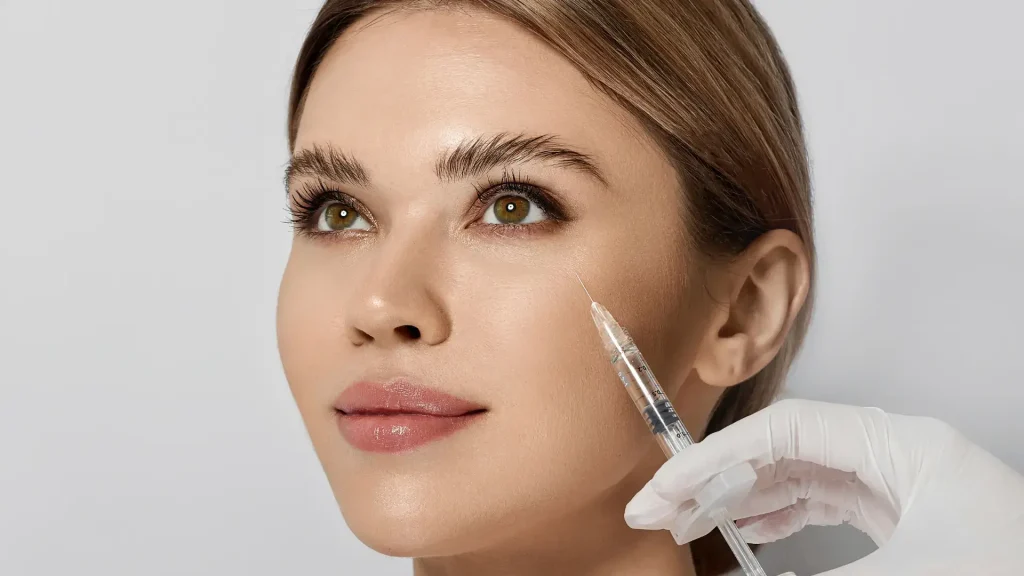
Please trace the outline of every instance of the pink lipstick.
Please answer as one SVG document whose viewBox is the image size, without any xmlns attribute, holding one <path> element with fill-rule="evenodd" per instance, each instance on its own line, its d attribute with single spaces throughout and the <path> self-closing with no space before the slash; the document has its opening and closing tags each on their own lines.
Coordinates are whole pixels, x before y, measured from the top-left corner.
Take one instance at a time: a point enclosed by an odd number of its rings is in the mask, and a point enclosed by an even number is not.
<svg viewBox="0 0 1024 576">
<path fill-rule="evenodd" d="M 482 406 L 445 393 L 417 386 L 406 380 L 394 380 L 386 383 L 358 382 L 350 386 L 339 396 L 334 405 L 341 434 L 355 448 L 369 452 L 395 453 L 405 451 L 447 437 L 476 420 L 486 411 Z"/>
</svg>

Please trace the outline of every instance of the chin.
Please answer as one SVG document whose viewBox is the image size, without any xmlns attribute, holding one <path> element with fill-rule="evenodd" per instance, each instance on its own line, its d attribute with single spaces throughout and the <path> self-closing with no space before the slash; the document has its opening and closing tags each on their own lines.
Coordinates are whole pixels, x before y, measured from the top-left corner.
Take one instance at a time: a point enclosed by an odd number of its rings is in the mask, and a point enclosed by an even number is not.
<svg viewBox="0 0 1024 576">
<path fill-rule="evenodd" d="M 375 531 L 365 531 L 353 529 L 354 534 L 364 545 L 381 554 L 394 557 L 413 558 L 433 556 L 438 555 L 436 543 L 422 534 L 407 532 L 400 534 Z"/>
<path fill-rule="evenodd" d="M 453 526 L 437 526 L 437 522 L 425 523 L 410 522 L 404 523 L 395 523 L 377 520 L 368 526 L 357 522 L 348 522 L 350 529 L 363 544 L 377 552 L 391 557 L 418 558 L 452 556 L 479 548 L 482 542 L 476 542 L 472 535 L 473 530 L 462 530 Z"/>
<path fill-rule="evenodd" d="M 388 556 L 414 558 L 452 556 L 478 549 L 487 545 L 491 539 L 484 540 L 480 535 L 493 535 L 494 522 L 485 520 L 486 514 L 477 514 L 465 508 L 455 509 L 444 509 L 440 506 L 432 506 L 435 502 L 430 499 L 424 499 L 407 508 L 396 508 L 392 502 L 385 506 L 376 506 L 365 501 L 342 506 L 342 514 L 349 528 L 362 543 L 375 551 Z"/>
</svg>

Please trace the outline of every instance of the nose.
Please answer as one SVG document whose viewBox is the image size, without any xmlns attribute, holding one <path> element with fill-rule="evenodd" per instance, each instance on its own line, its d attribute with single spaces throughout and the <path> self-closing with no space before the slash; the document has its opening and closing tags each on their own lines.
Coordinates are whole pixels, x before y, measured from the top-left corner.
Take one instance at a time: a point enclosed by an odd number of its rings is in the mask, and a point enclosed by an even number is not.
<svg viewBox="0 0 1024 576">
<path fill-rule="evenodd" d="M 438 258 L 432 256 L 423 242 L 396 242 L 375 252 L 373 262 L 350 303 L 347 330 L 353 345 L 360 346 L 371 344 L 387 348 L 414 344 L 437 345 L 448 339 L 451 329 L 449 314 L 441 298 L 438 269 Z"/>
<path fill-rule="evenodd" d="M 437 345 L 446 340 L 449 333 L 449 324 L 443 310 L 425 294 L 415 294 L 411 292 L 421 289 L 409 285 L 393 284 L 389 288 L 367 291 L 366 295 L 353 313 L 350 328 L 350 338 L 356 346 L 371 344 L 388 347 L 419 343 Z"/>
</svg>

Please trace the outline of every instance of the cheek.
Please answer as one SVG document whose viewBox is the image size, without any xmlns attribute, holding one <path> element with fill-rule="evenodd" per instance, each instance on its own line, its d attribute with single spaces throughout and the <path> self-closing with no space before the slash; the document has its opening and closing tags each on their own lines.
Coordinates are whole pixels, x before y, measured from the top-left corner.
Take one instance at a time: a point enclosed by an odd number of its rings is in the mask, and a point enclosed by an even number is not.
<svg viewBox="0 0 1024 576">
<path fill-rule="evenodd" d="M 308 364 L 304 361 L 309 359 L 310 342 L 317 339 L 309 330 L 309 301 L 302 297 L 305 286 L 301 279 L 301 273 L 297 271 L 293 261 L 289 260 L 279 289 L 276 313 L 276 330 L 278 349 L 289 385 L 294 394 L 300 381 L 304 380 L 301 368 Z"/>
<path fill-rule="evenodd" d="M 536 495 L 560 500 L 559 509 L 581 505 L 623 479 L 644 455 L 649 435 L 603 350 L 589 314 L 586 296 L 573 277 L 560 270 L 536 274 L 518 273 L 516 284 L 490 283 L 490 296 L 477 302 L 489 302 L 486 312 L 463 309 L 460 317 L 473 318 L 474 329 L 467 328 L 460 345 L 467 352 L 463 378 L 477 374 L 495 404 L 494 423 L 504 440 L 497 450 L 518 462 L 515 481 L 529 484 Z"/>
<path fill-rule="evenodd" d="M 338 355 L 344 353 L 343 331 L 340 325 L 338 289 L 342 288 L 317 271 L 324 266 L 311 266 L 300 257 L 293 256 L 288 263 L 280 286 L 276 315 L 278 349 L 289 386 L 308 427 L 313 413 L 323 417 L 333 399 L 330 384 L 335 378 L 342 363 Z"/>
</svg>

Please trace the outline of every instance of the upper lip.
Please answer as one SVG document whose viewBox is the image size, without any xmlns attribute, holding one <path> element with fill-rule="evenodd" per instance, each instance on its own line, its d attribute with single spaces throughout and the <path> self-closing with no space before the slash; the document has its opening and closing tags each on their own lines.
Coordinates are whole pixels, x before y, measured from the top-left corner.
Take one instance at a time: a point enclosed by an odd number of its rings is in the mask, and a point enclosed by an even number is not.
<svg viewBox="0 0 1024 576">
<path fill-rule="evenodd" d="M 376 415 L 417 414 L 444 417 L 455 417 L 485 411 L 484 407 L 470 401 L 442 392 L 417 385 L 405 379 L 396 379 L 384 382 L 359 381 L 346 388 L 339 396 L 334 404 L 334 408 L 343 414 L 352 415 Z"/>
</svg>

